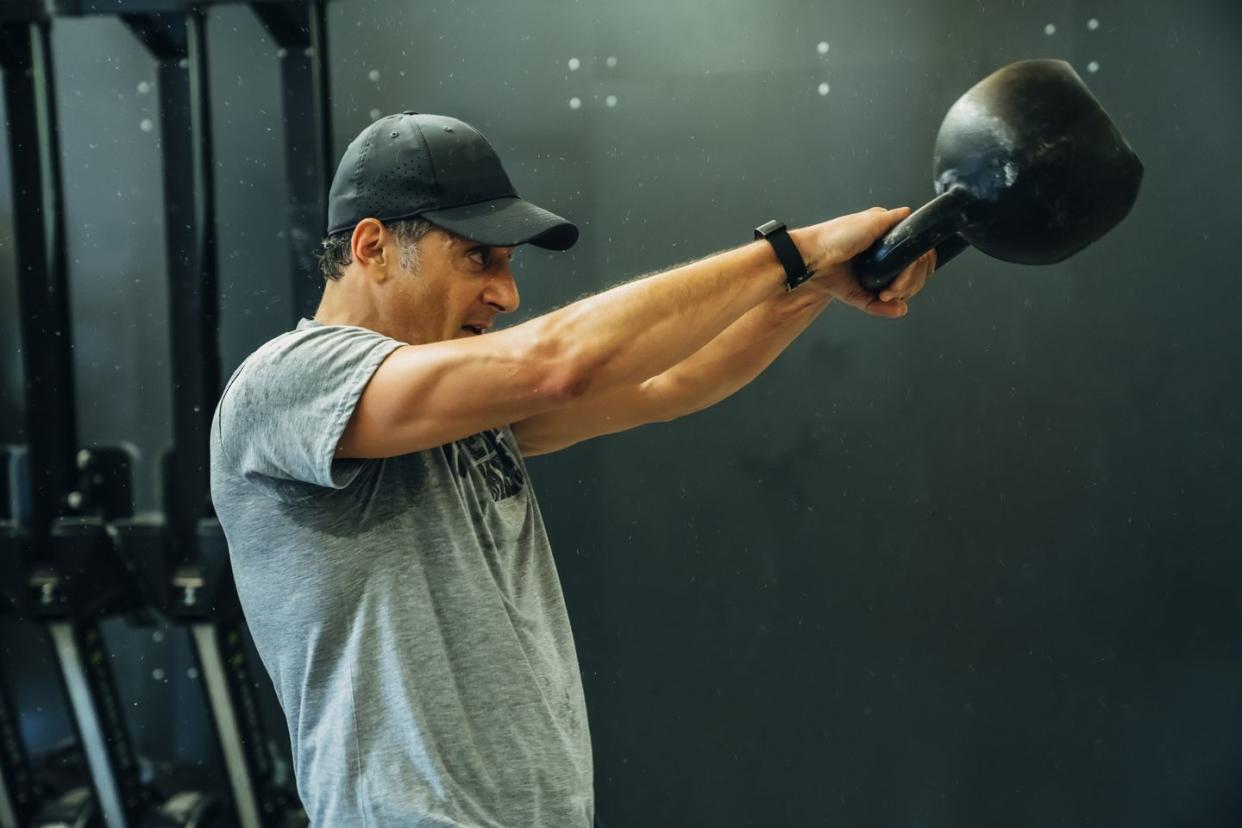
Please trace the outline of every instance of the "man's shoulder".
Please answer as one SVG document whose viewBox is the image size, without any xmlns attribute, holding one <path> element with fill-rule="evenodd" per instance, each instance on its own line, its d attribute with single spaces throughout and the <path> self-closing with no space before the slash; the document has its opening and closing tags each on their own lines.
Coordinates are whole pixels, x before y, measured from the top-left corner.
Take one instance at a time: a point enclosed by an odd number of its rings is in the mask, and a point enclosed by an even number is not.
<svg viewBox="0 0 1242 828">
<path fill-rule="evenodd" d="M 311 370 L 318 372 L 343 367 L 349 363 L 352 353 L 362 357 L 380 344 L 394 349 L 402 344 L 371 329 L 354 326 L 311 324 L 304 323 L 295 328 L 276 335 L 259 346 L 245 358 L 234 373 L 231 383 L 249 374 L 262 382 L 270 371 Z"/>
<path fill-rule="evenodd" d="M 248 479 L 266 478 L 325 486 L 334 482 L 333 450 L 373 367 L 401 343 L 363 327 L 304 325 L 278 335 L 259 346 L 243 360 L 223 388 L 213 416 L 213 465 L 217 458 Z"/>
<path fill-rule="evenodd" d="M 308 325 L 304 322 L 297 327 L 273 337 L 255 349 L 245 361 L 271 359 L 296 352 L 305 352 L 351 345 L 369 346 L 379 342 L 389 342 L 400 344 L 379 332 L 359 326 L 314 324 Z"/>
</svg>

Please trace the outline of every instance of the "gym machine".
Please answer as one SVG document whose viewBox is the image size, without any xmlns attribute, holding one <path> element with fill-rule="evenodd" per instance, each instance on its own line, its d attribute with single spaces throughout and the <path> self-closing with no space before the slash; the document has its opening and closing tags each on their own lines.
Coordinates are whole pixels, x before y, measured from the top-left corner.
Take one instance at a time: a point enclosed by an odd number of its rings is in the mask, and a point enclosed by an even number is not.
<svg viewBox="0 0 1242 828">
<path fill-rule="evenodd" d="M 82 2 L 79 13 L 117 13 L 158 61 L 166 214 L 184 219 L 166 221 L 173 384 L 172 408 L 174 447 L 162 460 L 164 514 L 116 521 L 114 527 L 121 547 L 136 571 L 143 600 L 189 631 L 232 796 L 232 809 L 241 828 L 271 828 L 309 824 L 295 796 L 276 782 L 245 648 L 245 628 L 229 565 L 227 544 L 210 503 L 208 432 L 221 385 L 218 340 L 218 299 L 213 170 L 203 4 L 127 0 L 118 8 Z M 326 139 L 325 107 L 315 106 L 324 91 L 323 3 L 254 2 L 251 6 L 281 48 L 288 116 L 323 124 L 304 139 L 301 132 L 287 130 L 291 209 L 291 250 L 309 250 L 310 245 L 295 242 L 318 231 L 326 187 L 322 161 Z M 304 292 L 294 304 L 309 301 Z"/>
<path fill-rule="evenodd" d="M 119 546 L 112 521 L 131 515 L 131 452 L 123 448 L 79 448 L 61 202 L 61 182 L 50 47 L 50 19 L 41 3 L 4 3 L 0 48 L 3 61 L 13 183 L 17 274 L 26 398 L 26 481 L 10 474 L 10 492 L 23 492 L 29 509 L 0 525 L 0 553 L 6 585 L 19 612 L 47 628 L 76 731 L 90 773 L 90 789 L 70 791 L 49 804 L 15 799 L 14 825 L 54 826 L 98 824 L 92 815 L 97 811 L 107 828 L 126 828 L 131 825 L 201 827 L 211 825 L 220 800 L 209 794 L 182 789 L 163 800 L 143 779 L 121 709 L 101 628 L 104 619 L 119 616 L 150 623 L 134 586 L 138 580 Z"/>
<path fill-rule="evenodd" d="M 219 387 L 213 194 L 203 5 L 161 0 L 107 4 L 93 0 L 10 1 L 2 4 L 10 122 L 18 121 L 13 137 L 14 188 L 29 210 L 31 191 L 41 192 L 43 228 L 19 228 L 20 271 L 45 277 L 21 284 L 27 384 L 47 392 L 27 401 L 31 440 L 31 467 L 40 470 L 26 521 L 11 521 L 3 533 L 4 559 L 24 582 L 35 614 L 48 621 L 97 794 L 108 825 L 128 825 L 155 808 L 141 825 L 205 825 L 219 804 L 212 796 L 183 790 L 158 806 L 139 781 L 96 623 L 107 615 L 156 609 L 189 629 L 228 777 L 236 819 L 244 828 L 308 824 L 293 794 L 275 783 L 243 643 L 245 633 L 221 531 L 211 512 L 207 481 L 207 432 Z M 166 224 L 174 379 L 174 449 L 163 461 L 165 517 L 131 518 L 128 497 L 129 455 L 116 449 L 76 453 L 69 336 L 49 351 L 26 335 L 68 330 L 58 167 L 48 31 L 49 11 L 57 15 L 116 14 L 158 60 L 165 195 L 169 220 Z M 317 293 L 311 250 L 320 230 L 330 162 L 323 1 L 252 0 L 251 7 L 280 47 L 287 124 L 309 124 L 310 130 L 285 129 L 295 316 L 311 312 Z M 62 805 L 78 806 L 78 816 L 58 818 L 63 825 L 87 824 L 96 798 L 81 789 L 68 792 Z M 13 754 L 15 774 L 2 767 L 0 815 L 9 791 L 23 792 L 20 756 Z M 77 464 L 78 486 L 66 486 L 65 457 Z M 18 85 L 28 99 L 14 100 Z"/>
<path fill-rule="evenodd" d="M 70 349 L 28 347 L 41 330 L 53 335 L 67 328 L 68 310 L 63 265 L 59 167 L 56 150 L 48 22 L 41 4 L 34 2 L 7 2 L 0 6 L 0 65 L 4 72 L 4 91 L 8 119 L 13 193 L 23 202 L 14 211 L 19 293 L 28 309 L 21 321 L 26 384 L 27 446 L 5 451 L 5 515 L 0 524 L 0 551 L 6 607 L 20 612 L 24 608 L 27 575 L 35 562 L 49 560 L 51 521 L 71 510 L 66 496 L 74 488 L 76 439 L 72 429 L 64 429 L 65 411 L 58 402 L 73 399 Z M 34 780 L 14 720 L 4 733 L 5 793 L 0 817 L 6 825 L 84 825 L 92 823 L 96 800 L 90 786 L 79 786 L 50 802 Z M 48 428 L 29 428 L 46 421 Z"/>
<path fill-rule="evenodd" d="M 88 778 L 81 767 L 75 766 L 67 773 L 56 770 L 48 780 L 50 768 L 33 768 L 23 743 L 5 674 L 0 670 L 0 828 L 17 828 L 28 825 L 43 828 L 87 828 L 98 824 L 94 795 Z M 14 555 L 24 541 L 24 527 L 29 525 L 31 507 L 26 449 L 22 446 L 2 446 L 0 450 L 0 555 L 0 615 L 20 615 L 22 581 Z M 76 745 L 71 745 L 69 752 L 77 760 Z M 50 766 L 59 757 L 53 755 L 47 759 Z"/>
</svg>

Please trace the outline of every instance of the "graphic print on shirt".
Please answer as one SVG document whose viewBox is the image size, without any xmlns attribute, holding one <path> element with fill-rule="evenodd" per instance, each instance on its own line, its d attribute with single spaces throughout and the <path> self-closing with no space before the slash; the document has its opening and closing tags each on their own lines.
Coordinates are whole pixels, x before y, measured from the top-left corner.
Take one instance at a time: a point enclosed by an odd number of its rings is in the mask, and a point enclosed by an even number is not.
<svg viewBox="0 0 1242 828">
<path fill-rule="evenodd" d="M 497 430 L 489 430 L 469 437 L 463 441 L 474 464 L 484 474 L 492 500 L 497 502 L 519 494 L 524 487 L 525 479 L 520 466 Z"/>
</svg>

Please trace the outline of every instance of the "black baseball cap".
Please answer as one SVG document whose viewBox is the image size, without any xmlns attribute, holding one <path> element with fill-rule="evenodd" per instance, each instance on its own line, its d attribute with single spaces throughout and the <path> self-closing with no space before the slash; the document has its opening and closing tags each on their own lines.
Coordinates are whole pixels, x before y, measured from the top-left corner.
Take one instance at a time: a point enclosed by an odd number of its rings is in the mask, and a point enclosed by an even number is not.
<svg viewBox="0 0 1242 828">
<path fill-rule="evenodd" d="M 507 247 L 528 243 L 550 250 L 566 250 L 574 245 L 580 232 L 574 223 L 518 197 L 492 145 L 473 127 L 458 119 L 439 115 L 405 112 L 384 117 L 364 129 L 347 147 L 331 185 L 328 202 L 328 235 L 351 229 L 365 217 L 394 221 L 419 217 L 460 236 L 484 244 Z"/>
</svg>

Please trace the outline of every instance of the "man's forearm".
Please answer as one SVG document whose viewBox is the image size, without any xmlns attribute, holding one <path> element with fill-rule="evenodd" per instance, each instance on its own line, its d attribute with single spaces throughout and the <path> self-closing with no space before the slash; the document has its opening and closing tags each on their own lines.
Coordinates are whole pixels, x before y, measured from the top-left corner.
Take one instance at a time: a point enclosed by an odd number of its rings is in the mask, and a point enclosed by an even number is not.
<svg viewBox="0 0 1242 828">
<path fill-rule="evenodd" d="M 783 295 L 785 274 L 767 242 L 756 242 L 626 284 L 579 301 L 527 324 L 543 325 L 542 335 L 554 342 L 580 369 L 588 385 L 598 389 L 645 380 L 663 372 L 700 350 L 745 313 L 767 299 Z"/>
<path fill-rule="evenodd" d="M 809 284 L 796 290 L 770 298 L 747 312 L 702 348 L 665 372 L 647 381 L 666 409 L 666 418 L 670 419 L 688 414 L 716 404 L 749 383 L 771 364 L 811 323 L 831 303 L 831 298 L 816 286 Z"/>
</svg>

